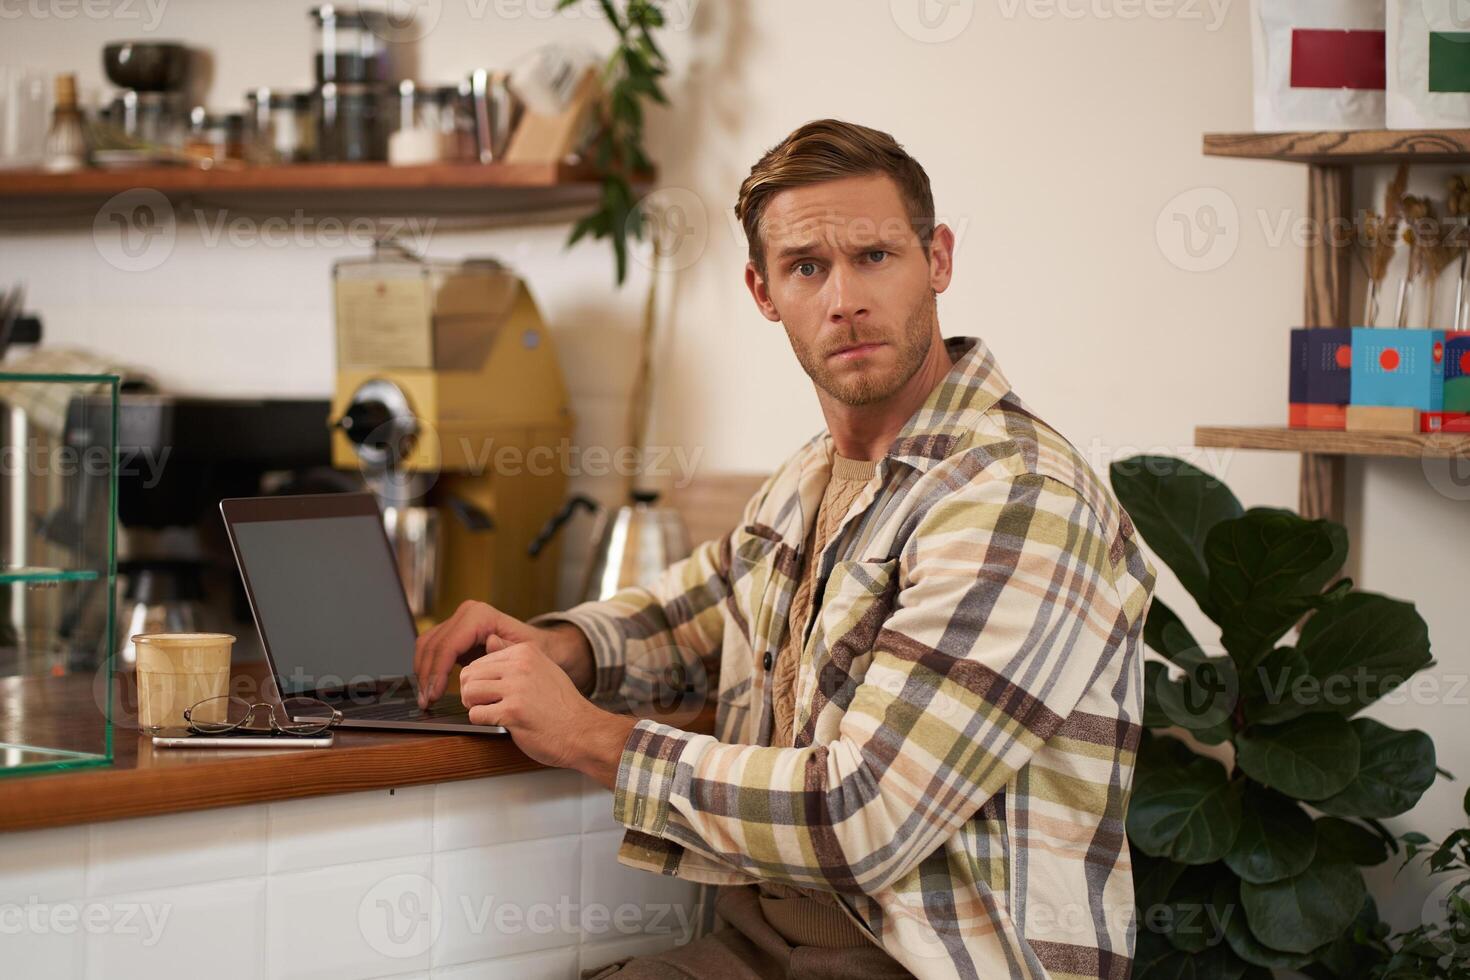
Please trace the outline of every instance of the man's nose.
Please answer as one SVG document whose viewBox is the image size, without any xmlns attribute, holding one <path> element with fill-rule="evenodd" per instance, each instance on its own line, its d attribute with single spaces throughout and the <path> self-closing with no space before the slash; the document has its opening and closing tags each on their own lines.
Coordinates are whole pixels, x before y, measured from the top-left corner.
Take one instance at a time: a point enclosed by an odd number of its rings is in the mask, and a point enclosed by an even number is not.
<svg viewBox="0 0 1470 980">
<path fill-rule="evenodd" d="M 828 277 L 827 286 L 829 293 L 829 321 L 833 323 L 854 323 L 868 315 L 868 299 L 863 287 L 853 272 L 841 264 L 837 264 Z"/>
</svg>

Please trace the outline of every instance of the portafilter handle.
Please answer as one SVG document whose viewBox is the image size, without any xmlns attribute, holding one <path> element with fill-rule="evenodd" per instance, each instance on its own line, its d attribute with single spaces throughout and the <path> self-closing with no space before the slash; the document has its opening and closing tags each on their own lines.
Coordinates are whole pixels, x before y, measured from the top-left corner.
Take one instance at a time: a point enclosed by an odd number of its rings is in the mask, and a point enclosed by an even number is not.
<svg viewBox="0 0 1470 980">
<path fill-rule="evenodd" d="M 529 557 L 536 558 L 543 551 L 563 525 L 567 523 L 579 508 L 584 508 L 590 513 L 597 513 L 602 507 L 593 499 L 585 495 L 577 494 L 569 498 L 556 513 L 548 520 L 528 546 Z"/>
</svg>

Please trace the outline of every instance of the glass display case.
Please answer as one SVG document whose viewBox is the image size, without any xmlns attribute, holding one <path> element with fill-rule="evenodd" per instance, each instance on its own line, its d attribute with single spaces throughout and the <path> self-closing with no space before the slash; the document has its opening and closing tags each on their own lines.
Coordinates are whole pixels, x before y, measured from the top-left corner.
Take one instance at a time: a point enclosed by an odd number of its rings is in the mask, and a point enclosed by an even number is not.
<svg viewBox="0 0 1470 980">
<path fill-rule="evenodd" d="M 113 750 L 112 705 L 116 588 L 117 414 L 119 379 L 113 375 L 21 374 L 0 372 L 0 775 L 110 764 Z"/>
</svg>

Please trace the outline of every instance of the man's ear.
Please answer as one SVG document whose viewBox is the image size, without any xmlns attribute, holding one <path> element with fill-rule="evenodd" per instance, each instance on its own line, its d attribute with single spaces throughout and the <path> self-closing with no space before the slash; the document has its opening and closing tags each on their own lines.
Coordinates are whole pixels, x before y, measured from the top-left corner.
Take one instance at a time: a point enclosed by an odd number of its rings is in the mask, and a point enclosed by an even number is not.
<svg viewBox="0 0 1470 980">
<path fill-rule="evenodd" d="M 748 261 L 745 270 L 745 282 L 759 310 L 766 319 L 773 322 L 781 322 L 781 317 L 770 297 L 764 278 L 760 273 L 753 261 Z"/>
<path fill-rule="evenodd" d="M 953 271 L 953 259 L 955 244 L 954 232 L 946 225 L 938 224 L 932 233 L 929 253 L 930 275 L 930 285 L 936 293 L 943 293 L 951 281 Z"/>
</svg>

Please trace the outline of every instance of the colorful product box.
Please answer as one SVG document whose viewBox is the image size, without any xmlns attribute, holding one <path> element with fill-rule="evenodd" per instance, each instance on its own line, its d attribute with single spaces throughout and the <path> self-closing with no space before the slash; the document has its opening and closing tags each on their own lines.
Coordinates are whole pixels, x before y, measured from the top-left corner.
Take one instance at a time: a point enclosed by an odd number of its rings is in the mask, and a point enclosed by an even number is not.
<svg viewBox="0 0 1470 980">
<path fill-rule="evenodd" d="M 1352 328 L 1297 328 L 1290 331 L 1289 425 L 1294 428 L 1343 429 L 1345 425 L 1345 407 L 1351 399 Z"/>
<path fill-rule="evenodd" d="M 1470 413 L 1470 332 L 1450 332 L 1446 334 L 1444 369 L 1444 410 L 1448 413 Z"/>
<path fill-rule="evenodd" d="M 1421 413 L 1419 431 L 1425 433 L 1434 433 L 1438 432 L 1470 434 L 1470 413 L 1464 412 L 1447 412 L 1429 413 Z"/>
<path fill-rule="evenodd" d="M 1352 332 L 1350 401 L 1353 405 L 1403 407 L 1428 412 L 1445 411 L 1444 394 L 1446 351 L 1446 334 L 1443 330 L 1423 329 L 1388 329 L 1355 327 Z"/>
</svg>

